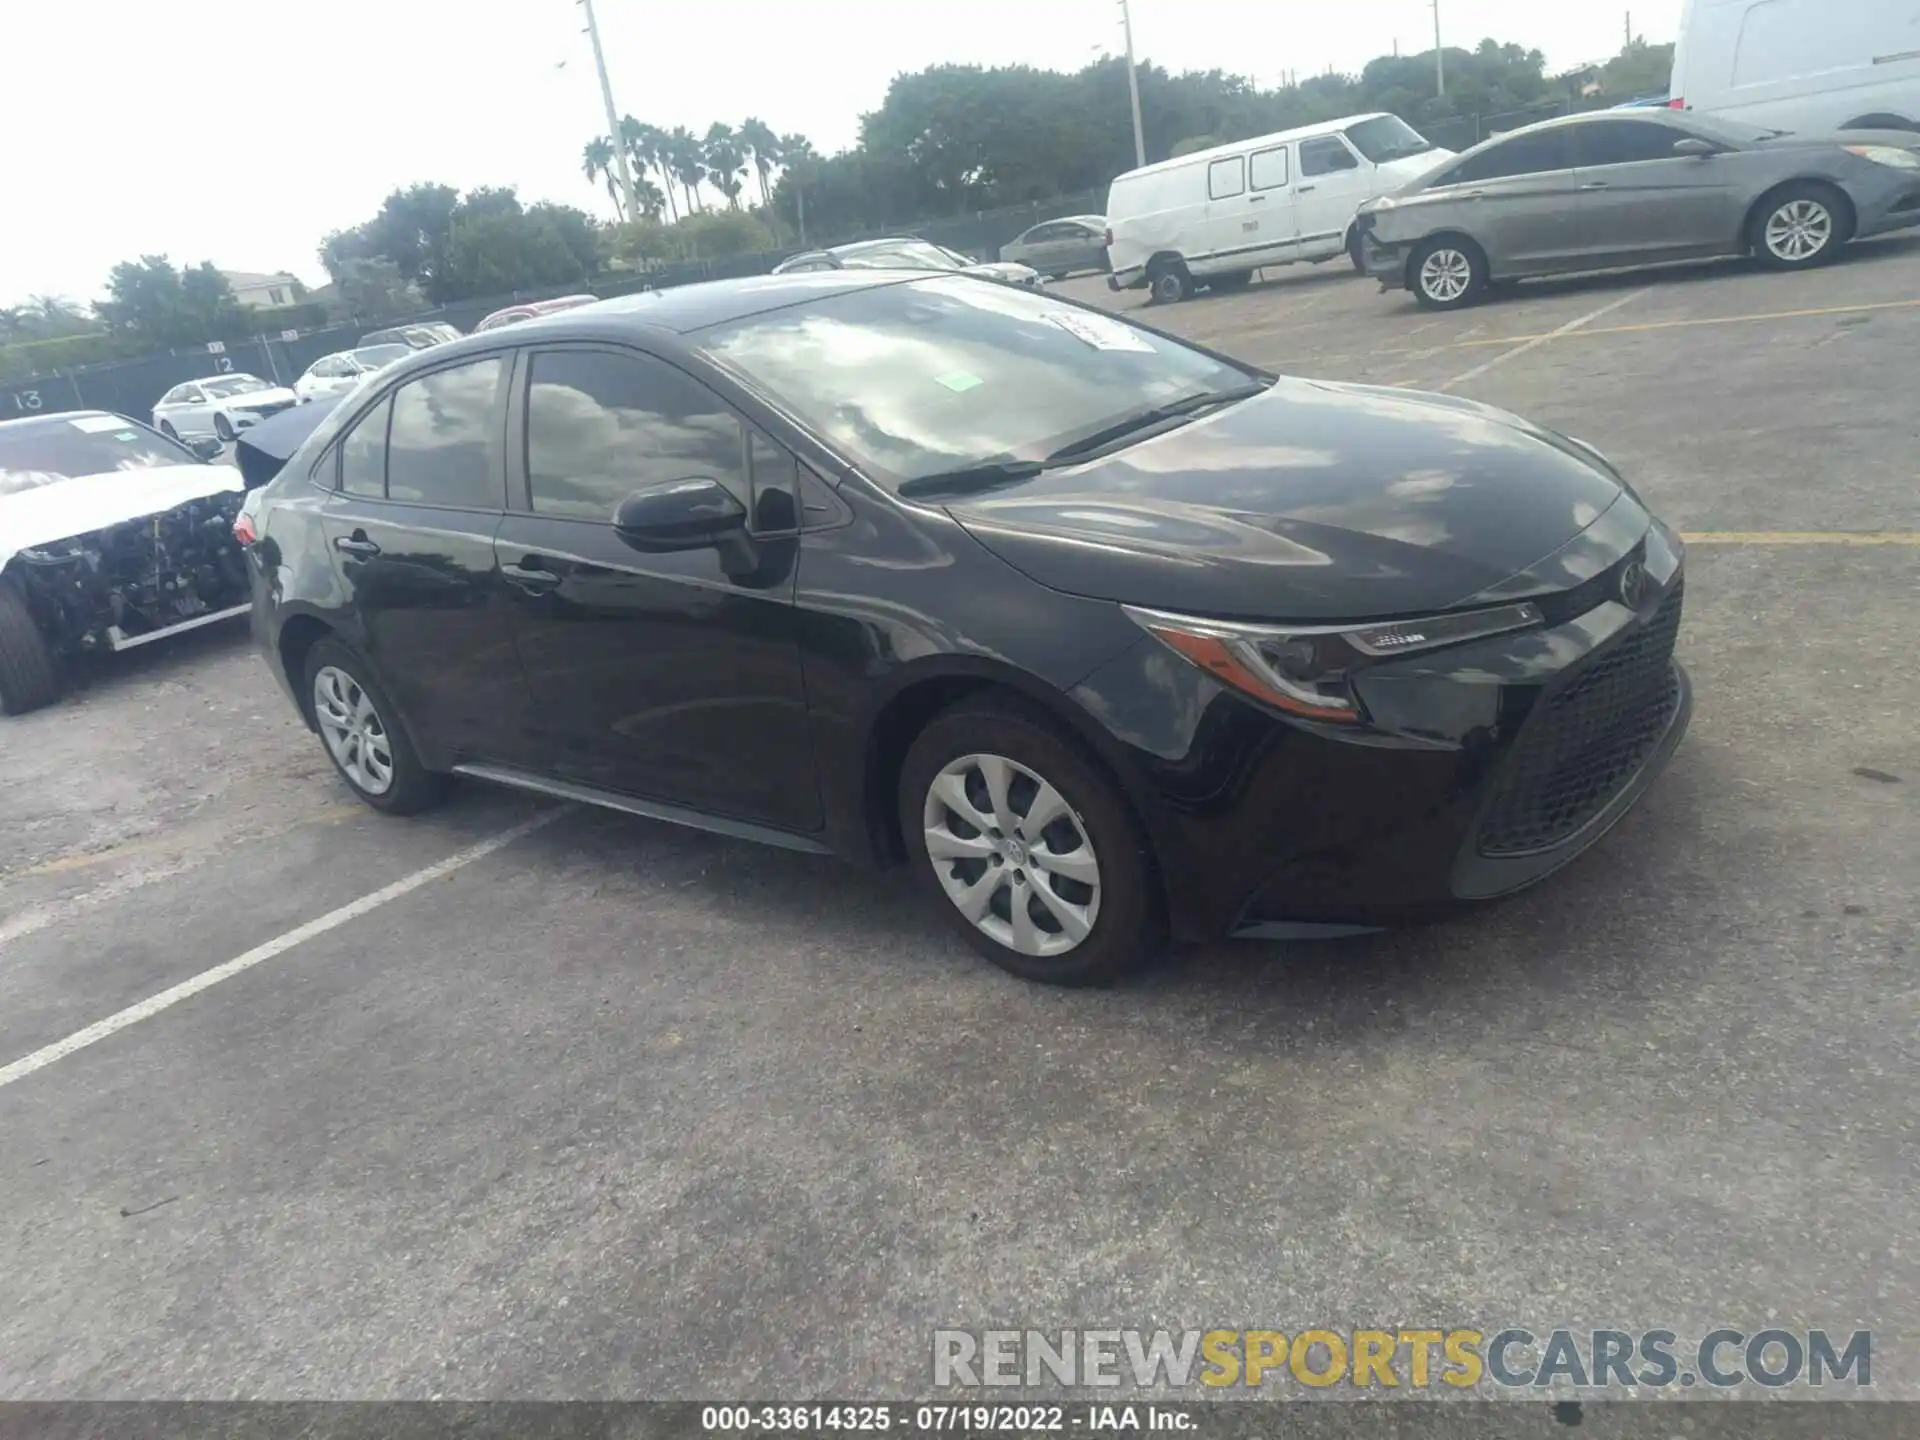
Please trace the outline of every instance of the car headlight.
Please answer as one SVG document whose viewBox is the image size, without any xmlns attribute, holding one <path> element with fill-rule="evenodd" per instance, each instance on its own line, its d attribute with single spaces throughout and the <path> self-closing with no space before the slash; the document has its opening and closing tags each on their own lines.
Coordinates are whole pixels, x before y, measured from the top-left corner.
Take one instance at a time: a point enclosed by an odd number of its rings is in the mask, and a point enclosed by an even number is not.
<svg viewBox="0 0 1920 1440">
<path fill-rule="evenodd" d="M 1273 707 L 1299 717 L 1335 723 L 1358 723 L 1363 717 L 1350 681 L 1355 671 L 1384 658 L 1442 648 L 1542 624 L 1542 611 L 1530 602 L 1423 619 L 1344 627 L 1269 626 L 1223 622 L 1124 606 L 1126 615 L 1164 644 L 1223 683 Z"/>
<path fill-rule="evenodd" d="M 1908 170 L 1920 170 L 1920 154 L 1899 147 L 1866 145 L 1858 146 L 1849 145 L 1842 147 L 1850 153 L 1877 164 Z"/>
</svg>

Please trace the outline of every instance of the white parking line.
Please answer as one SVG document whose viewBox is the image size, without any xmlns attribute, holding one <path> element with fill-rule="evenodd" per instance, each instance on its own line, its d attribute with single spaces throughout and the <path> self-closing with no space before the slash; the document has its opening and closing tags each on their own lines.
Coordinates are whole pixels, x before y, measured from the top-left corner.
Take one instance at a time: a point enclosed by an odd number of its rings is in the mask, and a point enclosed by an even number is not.
<svg viewBox="0 0 1920 1440">
<path fill-rule="evenodd" d="M 224 963 L 192 977 L 1 1068 L 0 1087 L 4 1087 L 205 990 L 494 853 L 571 812 L 572 806 L 564 806 L 537 814 L 511 828 L 268 941 Z"/>
<path fill-rule="evenodd" d="M 1579 330 L 1651 292 L 1650 286 L 1633 291 L 1565 324 L 1550 332 L 1536 336 L 1448 380 L 1436 387 L 1440 392 L 1450 391 L 1456 386 L 1477 378 L 1500 365 L 1564 335 Z"/>
</svg>

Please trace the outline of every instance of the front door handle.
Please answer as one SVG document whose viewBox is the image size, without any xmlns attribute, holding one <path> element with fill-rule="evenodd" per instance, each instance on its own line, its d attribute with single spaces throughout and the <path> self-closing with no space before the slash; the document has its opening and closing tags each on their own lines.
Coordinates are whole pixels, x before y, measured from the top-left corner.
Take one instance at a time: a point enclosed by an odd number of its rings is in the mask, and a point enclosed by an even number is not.
<svg viewBox="0 0 1920 1440">
<path fill-rule="evenodd" d="M 501 566 L 501 573 L 510 582 L 531 593 L 545 593 L 558 587 L 562 582 L 562 576 L 552 571 L 535 565 L 525 566 L 507 564 Z"/>
<path fill-rule="evenodd" d="M 1582 184 L 1579 188 L 1583 191 L 1591 191 L 1604 190 L 1609 188 L 1608 183 L 1604 181 L 1595 181 Z"/>
<path fill-rule="evenodd" d="M 373 557 L 381 553 L 381 547 L 365 536 L 364 532 L 357 532 L 349 537 L 345 536 L 336 538 L 333 543 L 336 550 L 344 554 L 360 557 Z"/>
<path fill-rule="evenodd" d="M 1296 194 L 1304 194 L 1312 192 L 1317 187 L 1310 185 L 1303 185 L 1296 188 Z"/>
</svg>

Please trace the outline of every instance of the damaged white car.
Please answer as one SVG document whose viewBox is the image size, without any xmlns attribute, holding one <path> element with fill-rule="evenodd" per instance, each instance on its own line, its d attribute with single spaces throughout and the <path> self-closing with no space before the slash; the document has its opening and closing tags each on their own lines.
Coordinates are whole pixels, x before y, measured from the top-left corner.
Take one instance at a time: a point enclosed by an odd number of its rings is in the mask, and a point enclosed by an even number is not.
<svg viewBox="0 0 1920 1440">
<path fill-rule="evenodd" d="M 209 462 L 218 441 L 183 444 L 122 416 L 92 410 L 0 422 L 0 713 L 19 714 L 48 704 L 61 694 L 66 663 L 80 654 L 123 650 L 248 611 L 250 582 L 231 525 L 245 497 L 241 471 Z"/>
</svg>

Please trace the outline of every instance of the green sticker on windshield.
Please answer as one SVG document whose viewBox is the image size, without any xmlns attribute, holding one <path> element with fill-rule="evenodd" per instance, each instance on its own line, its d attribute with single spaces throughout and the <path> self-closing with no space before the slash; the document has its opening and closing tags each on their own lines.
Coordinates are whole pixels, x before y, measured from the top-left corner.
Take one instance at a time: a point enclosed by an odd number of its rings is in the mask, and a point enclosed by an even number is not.
<svg viewBox="0 0 1920 1440">
<path fill-rule="evenodd" d="M 937 377 L 937 382 L 952 391 L 961 394 L 981 385 L 985 382 L 979 377 L 969 372 L 955 371 Z"/>
</svg>

